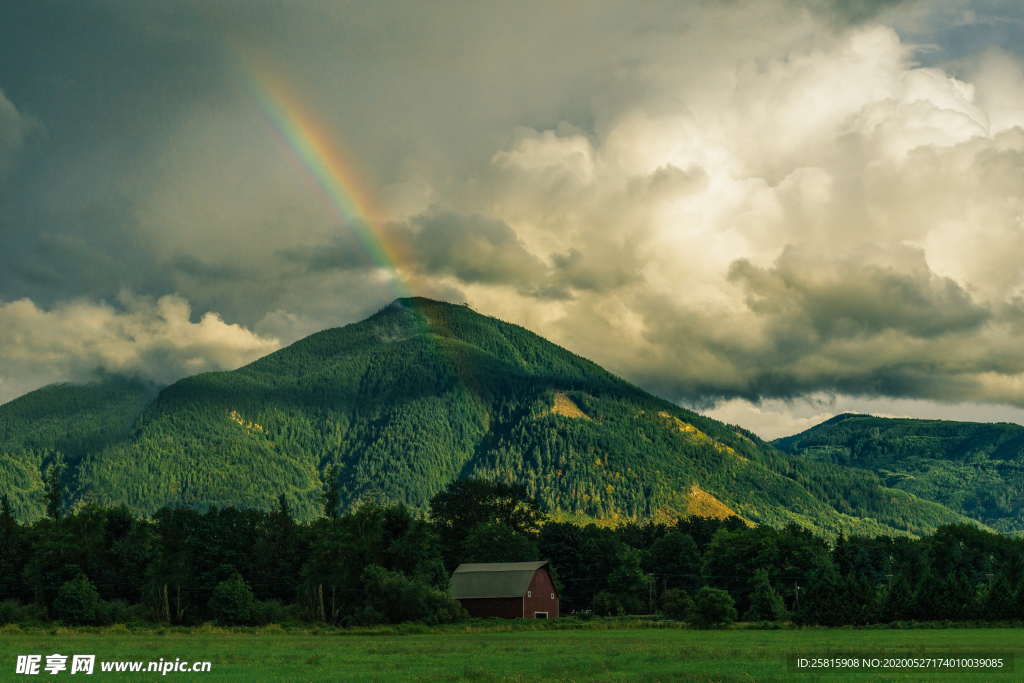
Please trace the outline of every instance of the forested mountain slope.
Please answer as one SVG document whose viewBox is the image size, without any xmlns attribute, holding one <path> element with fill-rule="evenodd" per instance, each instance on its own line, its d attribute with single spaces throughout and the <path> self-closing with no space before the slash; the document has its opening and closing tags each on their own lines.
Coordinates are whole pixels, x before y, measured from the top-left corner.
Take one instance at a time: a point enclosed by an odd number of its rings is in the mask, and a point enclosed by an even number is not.
<svg viewBox="0 0 1024 683">
<path fill-rule="evenodd" d="M 879 418 L 868 415 L 842 414 L 799 434 L 774 441 L 775 445 L 788 452 L 819 463 L 849 465 L 874 471 L 888 486 L 934 501 L 1001 531 L 1024 531 L 1024 426 L 1007 423 L 979 423 L 933 420 Z"/>
<path fill-rule="evenodd" d="M 454 478 L 474 476 L 523 483 L 553 518 L 607 521 L 672 517 L 694 513 L 719 516 L 735 513 L 752 522 L 780 525 L 792 522 L 824 532 L 924 532 L 966 518 L 946 508 L 885 485 L 874 472 L 787 456 L 743 430 L 711 420 L 645 393 L 586 360 L 522 328 L 476 313 L 468 307 L 418 299 L 399 299 L 363 322 L 320 332 L 238 370 L 197 375 L 168 386 L 133 420 L 131 430 L 110 429 L 107 440 L 79 447 L 66 477 L 66 505 L 122 503 L 148 514 L 165 505 L 268 507 L 283 492 L 302 518 L 318 515 L 324 478 L 337 477 L 343 510 L 365 500 L 400 501 L 422 511 L 431 497 Z M 20 510 L 41 515 L 42 499 L 14 486 Z M 13 403 L 0 407 L 0 429 L 24 431 L 7 416 Z"/>
<path fill-rule="evenodd" d="M 106 377 L 98 381 L 84 385 L 58 384 L 45 387 L 0 406 L 0 491 L 7 494 L 16 512 L 23 516 L 32 516 L 42 509 L 43 474 L 56 464 L 63 467 L 65 485 L 73 485 L 72 480 L 78 464 L 85 454 L 101 450 L 108 445 L 127 437 L 136 419 L 158 391 L 158 387 L 145 382 L 119 377 Z"/>
</svg>

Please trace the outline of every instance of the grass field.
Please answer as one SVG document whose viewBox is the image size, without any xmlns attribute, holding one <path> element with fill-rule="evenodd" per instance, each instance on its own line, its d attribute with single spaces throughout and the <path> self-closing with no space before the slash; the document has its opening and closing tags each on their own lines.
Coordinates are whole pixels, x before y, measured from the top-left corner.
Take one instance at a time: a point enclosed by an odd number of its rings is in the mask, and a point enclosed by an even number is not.
<svg viewBox="0 0 1024 683">
<path fill-rule="evenodd" d="M 196 629 L 133 632 L 121 629 L 20 631 L 9 627 L 0 630 L 0 681 L 67 678 L 90 680 L 303 681 L 578 681 L 923 680 L 1024 680 L 1024 629 L 824 629 L 703 631 L 674 628 L 591 628 L 576 630 L 497 630 L 475 627 L 470 631 L 453 629 L 419 634 L 354 635 L 338 632 Z M 923 674 L 919 672 L 898 675 L 874 673 L 829 675 L 797 673 L 788 668 L 787 654 L 822 656 L 838 652 L 881 657 L 888 655 L 950 656 L 962 653 L 1012 655 L 1018 670 L 1000 675 L 959 673 Z M 15 676 L 15 659 L 17 654 L 95 654 L 98 660 L 207 660 L 213 663 L 210 673 L 170 673 L 165 676 L 116 673 L 84 675 Z"/>
</svg>

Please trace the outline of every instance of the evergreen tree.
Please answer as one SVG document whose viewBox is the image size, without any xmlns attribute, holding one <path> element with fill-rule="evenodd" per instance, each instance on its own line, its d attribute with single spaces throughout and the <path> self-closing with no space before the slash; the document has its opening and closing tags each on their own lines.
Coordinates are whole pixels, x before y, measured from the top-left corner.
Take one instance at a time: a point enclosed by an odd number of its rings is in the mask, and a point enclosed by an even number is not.
<svg viewBox="0 0 1024 683">
<path fill-rule="evenodd" d="M 916 589 L 916 583 L 909 577 L 907 573 L 901 572 L 894 577 L 886 590 L 884 602 L 881 609 L 880 618 L 884 621 L 910 620 L 917 616 L 916 608 L 917 602 Z"/>
<path fill-rule="evenodd" d="M 325 479 L 323 485 L 323 508 L 324 516 L 330 519 L 336 519 L 340 513 L 341 495 L 336 468 L 332 465 L 325 472 Z"/>
<path fill-rule="evenodd" d="M 22 575 L 28 550 L 25 545 L 24 534 L 14 517 L 10 501 L 7 495 L 3 495 L 0 499 L 0 563 L 0 601 L 10 599 L 23 599 L 27 597 Z"/>
<path fill-rule="evenodd" d="M 800 599 L 800 604 L 794 615 L 794 620 L 803 624 L 816 624 L 830 626 L 842 624 L 849 608 L 845 599 L 844 581 L 834 566 L 830 563 L 813 572 L 807 589 Z"/>
<path fill-rule="evenodd" d="M 1012 602 L 1012 606 L 1010 610 L 1011 618 L 1019 620 L 1024 620 L 1024 585 L 1019 585 L 1017 589 L 1013 594 Z"/>
<path fill-rule="evenodd" d="M 60 520 L 63 509 L 63 497 L 61 481 L 62 466 L 59 462 L 52 464 L 46 474 L 45 487 L 45 491 L 46 513 L 49 518 L 55 520 Z"/>
<path fill-rule="evenodd" d="M 751 583 L 750 600 L 750 607 L 744 617 L 747 621 L 781 621 L 788 617 L 782 598 L 771 584 L 767 570 L 761 569 L 756 572 Z"/>
<path fill-rule="evenodd" d="M 844 608 L 841 620 L 843 624 L 862 625 L 878 622 L 882 616 L 883 594 L 870 576 L 855 572 L 850 572 L 842 578 Z"/>
<path fill-rule="evenodd" d="M 963 571 L 955 570 L 945 576 L 930 568 L 920 580 L 916 593 L 917 597 L 915 615 L 919 620 L 956 620 L 973 618 L 978 612 L 978 594 L 976 588 L 972 585 Z"/>
<path fill-rule="evenodd" d="M 1015 617 L 1014 603 L 1015 593 L 1005 573 L 999 573 L 985 591 L 981 610 L 979 617 L 988 620 L 1009 620 Z"/>
</svg>

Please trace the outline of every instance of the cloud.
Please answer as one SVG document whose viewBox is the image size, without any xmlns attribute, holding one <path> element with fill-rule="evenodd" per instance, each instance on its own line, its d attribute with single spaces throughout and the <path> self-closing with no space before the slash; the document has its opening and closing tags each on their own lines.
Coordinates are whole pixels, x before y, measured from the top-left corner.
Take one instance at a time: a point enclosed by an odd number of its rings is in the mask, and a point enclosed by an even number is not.
<svg viewBox="0 0 1024 683">
<path fill-rule="evenodd" d="M 478 215 L 467 215 L 449 211 L 433 211 L 415 217 L 410 223 L 409 230 L 402 240 L 417 262 L 417 266 L 430 273 L 449 274 L 466 283 L 501 283 L 516 282 L 528 287 L 529 283 L 538 281 L 545 270 L 543 264 L 526 250 L 514 231 L 505 222 Z"/>
<path fill-rule="evenodd" d="M 754 403 L 741 399 L 731 399 L 721 402 L 706 413 L 717 419 L 749 429 L 765 439 L 773 439 L 798 433 L 816 425 L 839 413 L 852 413 L 869 414 L 883 417 L 933 419 L 986 422 L 1013 422 L 1024 425 L 1024 408 L 988 403 L 960 402 L 942 402 L 918 399 L 867 398 L 846 395 L 812 394 L 795 400 L 766 400 Z"/>
<path fill-rule="evenodd" d="M 25 138 L 33 125 L 30 119 L 24 116 L 6 96 L 0 89 L 0 177 L 8 170 L 13 161 L 15 154 L 23 144 Z"/>
<path fill-rule="evenodd" d="M 947 334 L 976 332 L 991 317 L 991 313 L 972 301 L 970 295 L 952 279 L 937 277 L 928 267 L 922 251 L 905 247 L 883 252 L 874 250 L 829 260 L 794 247 L 788 247 L 770 268 L 758 268 L 743 258 L 730 265 L 728 280 L 743 288 L 747 308 L 765 324 L 786 335 L 802 334 L 820 343 L 836 338 L 857 339 L 894 331 L 919 339 L 935 338 Z"/>
<path fill-rule="evenodd" d="M 1024 363 L 1007 354 L 1016 314 L 976 302 L 958 283 L 930 272 L 919 250 L 895 247 L 886 252 L 871 249 L 834 257 L 790 247 L 769 267 L 759 269 L 746 260 L 734 261 L 726 278 L 742 297 L 743 305 L 731 310 L 697 312 L 682 307 L 647 324 L 646 341 L 661 350 L 660 364 L 682 366 L 685 372 L 647 379 L 660 385 L 663 391 L 677 396 L 767 398 L 789 398 L 820 391 L 872 396 L 914 396 L 945 400 L 984 398 L 986 372 L 1013 376 L 1024 371 Z M 664 311 L 671 303 L 655 301 L 651 308 Z"/>
<path fill-rule="evenodd" d="M 183 376 L 211 370 L 233 369 L 279 348 L 278 340 L 259 336 L 239 325 L 226 323 L 215 312 L 206 312 L 194 323 L 188 301 L 170 294 L 154 301 L 125 294 L 119 307 L 88 301 L 72 301 L 50 310 L 44 310 L 28 299 L 0 303 L 0 402 L 11 399 L 24 392 L 53 381 L 86 380 L 101 372 L 135 375 L 160 383 L 169 383 Z"/>
<path fill-rule="evenodd" d="M 711 53 L 702 65 L 710 75 L 730 66 L 723 87 L 683 74 L 677 106 L 666 105 L 659 95 L 667 75 L 645 69 L 654 95 L 637 95 L 591 135 L 566 126 L 523 134 L 494 156 L 484 196 L 494 214 L 504 216 L 525 243 L 567 273 L 587 262 L 588 277 L 565 278 L 576 297 L 541 316 L 504 304 L 569 345 L 668 397 L 708 405 L 723 398 L 788 398 L 823 391 L 865 396 L 917 397 L 943 401 L 984 400 L 1024 405 L 1024 365 L 1008 346 L 1019 323 L 1017 304 L 1024 290 L 1024 272 L 1015 256 L 1024 244 L 1024 194 L 1016 180 L 1024 169 L 1024 112 L 1011 105 L 1024 91 L 1018 77 L 1019 59 L 1003 54 L 982 61 L 977 84 L 933 67 L 915 67 L 912 48 L 885 26 L 865 25 L 810 36 L 767 32 L 788 46 L 765 44 L 766 54 L 753 59 L 725 48 Z M 613 350 L 605 341 L 614 336 L 622 341 Z"/>
<path fill-rule="evenodd" d="M 32 68 L 0 70 L 23 108 L 44 120 L 48 133 L 2 187 L 0 291 L 7 302 L 30 302 L 44 321 L 62 320 L 77 297 L 104 303 L 126 288 L 154 301 L 172 291 L 200 311 L 219 311 L 254 348 L 362 318 L 404 290 L 471 302 L 476 309 L 521 323 L 670 398 L 708 406 L 717 400 L 782 401 L 815 393 L 1024 404 L 1024 370 L 1015 343 L 1024 327 L 1024 191 L 1024 84 L 1017 5 L 862 1 L 655 2 L 645 3 L 513 3 L 505 5 L 312 3 L 284 10 L 272 3 L 217 7 L 189 1 L 168 9 L 112 0 L 116 23 L 94 8 L 80 9 L 60 41 L 23 38 L 18 51 L 31 56 L 47 45 L 48 59 L 19 59 Z M 338 192 L 367 202 L 342 211 L 268 109 L 267 71 L 267 64 L 312 117 L 347 169 Z M 357 212 L 371 206 L 378 237 L 400 254 L 404 283 L 382 268 L 360 238 Z M 22 385 L 97 366 L 98 353 L 69 347 L 66 367 L 53 360 L 19 373 Z M 151 310 L 95 303 L 86 306 L 117 321 L 165 319 Z M 125 363 L 183 373 L 185 352 L 174 350 Z M 191 355 L 222 366 L 215 343 Z M 35 330 L 32 315 L 11 324 Z M 54 81 L 86 84 L 64 92 Z"/>
<path fill-rule="evenodd" d="M 317 272 L 356 270 L 370 270 L 395 266 L 408 276 L 450 277 L 460 282 L 496 285 L 516 284 L 528 290 L 546 276 L 546 266 L 527 250 L 514 232 L 505 222 L 479 215 L 462 213 L 434 207 L 403 222 L 396 222 L 370 229 L 364 226 L 353 226 L 332 236 L 329 243 L 310 246 L 285 248 L 279 253 L 282 259 L 298 267 Z"/>
</svg>

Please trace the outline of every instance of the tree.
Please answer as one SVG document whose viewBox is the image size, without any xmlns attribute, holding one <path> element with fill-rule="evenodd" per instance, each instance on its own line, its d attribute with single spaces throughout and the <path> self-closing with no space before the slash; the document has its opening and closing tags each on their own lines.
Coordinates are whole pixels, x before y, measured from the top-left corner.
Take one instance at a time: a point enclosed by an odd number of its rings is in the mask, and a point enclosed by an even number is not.
<svg viewBox="0 0 1024 683">
<path fill-rule="evenodd" d="M 864 574 L 856 572 L 851 572 L 843 577 L 843 594 L 845 609 L 840 618 L 843 624 L 862 625 L 878 622 L 883 612 L 883 596 L 877 584 Z"/>
<path fill-rule="evenodd" d="M 539 556 L 550 559 L 555 581 L 560 593 L 562 612 L 566 613 L 576 610 L 589 608 L 593 593 L 586 592 L 594 584 L 590 579 L 593 571 L 582 551 L 585 539 L 585 530 L 575 524 L 550 522 L 542 526 L 539 535 Z"/>
<path fill-rule="evenodd" d="M 208 606 L 211 614 L 219 623 L 230 625 L 244 625 L 253 623 L 256 612 L 257 603 L 251 589 L 239 573 L 234 572 L 230 577 L 218 583 L 213 590 Z"/>
<path fill-rule="evenodd" d="M 631 613 L 645 612 L 649 608 L 654 608 L 650 603 L 652 586 L 651 579 L 642 569 L 639 551 L 622 543 L 617 564 L 607 577 L 607 590 L 618 597 L 626 612 Z"/>
<path fill-rule="evenodd" d="M 677 530 L 672 530 L 651 543 L 644 565 L 646 570 L 659 580 L 659 585 L 666 588 L 681 588 L 689 590 L 695 590 L 700 582 L 701 559 L 696 543 L 690 535 Z"/>
<path fill-rule="evenodd" d="M 538 555 L 537 545 L 532 539 L 504 524 L 492 523 L 479 526 L 468 533 L 462 545 L 461 561 L 466 562 L 514 562 L 536 560 Z"/>
<path fill-rule="evenodd" d="M 399 505 L 387 507 L 367 502 L 353 512 L 334 519 L 321 519 L 314 523 L 308 533 L 310 543 L 301 572 L 303 602 L 311 616 L 333 622 L 348 620 L 364 603 L 364 573 L 369 565 L 375 565 L 435 588 L 446 587 L 448 576 L 443 564 L 436 532 L 428 523 L 413 518 L 407 509 Z"/>
<path fill-rule="evenodd" d="M 79 574 L 77 577 L 62 584 L 53 603 L 53 616 L 69 625 L 92 625 L 98 623 L 102 602 L 98 592 L 95 587 L 84 574 Z"/>
<path fill-rule="evenodd" d="M 708 584 L 728 590 L 738 603 L 741 610 L 746 610 L 749 606 L 750 577 L 760 568 L 779 566 L 778 541 L 781 532 L 768 527 L 745 528 L 730 530 L 725 526 L 716 531 L 705 549 L 703 559 L 703 574 Z"/>
<path fill-rule="evenodd" d="M 694 624 L 701 628 L 718 628 L 723 627 L 735 621 L 737 615 L 733 598 L 727 591 L 709 587 L 703 587 L 696 593 L 692 615 Z"/>
<path fill-rule="evenodd" d="M 609 591 L 601 591 L 594 596 L 592 607 L 594 613 L 603 616 L 620 616 L 624 614 L 625 610 L 621 601 L 617 595 Z"/>
<path fill-rule="evenodd" d="M 49 467 L 45 480 L 45 488 L 44 492 L 45 498 L 47 515 L 50 519 L 59 520 L 61 516 L 63 508 L 63 497 L 61 487 L 61 476 L 63 467 L 58 461 Z"/>
<path fill-rule="evenodd" d="M 8 534 L 18 527 L 15 519 L 9 497 L 5 492 L 0 498 L 0 533 L 4 534 Z"/>
<path fill-rule="evenodd" d="M 521 533 L 535 532 L 543 516 L 534 500 L 529 498 L 524 486 L 471 478 L 454 481 L 431 499 L 430 514 L 440 534 L 447 561 L 451 567 L 458 563 L 462 542 L 473 528 L 486 524 L 501 524 Z"/>
<path fill-rule="evenodd" d="M 881 620 L 888 621 L 908 620 L 914 618 L 916 602 L 915 583 L 906 572 L 900 572 L 891 582 L 885 595 L 881 610 Z"/>
<path fill-rule="evenodd" d="M 802 624 L 817 624 L 831 626 L 842 624 L 849 606 L 846 604 L 844 580 L 831 562 L 812 573 L 808 587 L 794 615 L 794 620 Z"/>
<path fill-rule="evenodd" d="M 253 562 L 247 573 L 256 589 L 257 597 L 262 600 L 272 599 L 292 603 L 296 598 L 296 590 L 300 578 L 301 562 L 295 559 L 307 557 L 309 540 L 306 527 L 300 527 L 293 518 L 291 507 L 285 495 L 280 494 L 276 509 L 265 515 L 259 526 Z"/>
<path fill-rule="evenodd" d="M 366 606 L 371 614 L 378 614 L 391 623 L 398 623 L 410 621 L 421 621 L 428 624 L 448 623 L 458 619 L 464 614 L 461 606 L 441 591 L 423 583 L 415 581 L 399 573 L 388 570 L 376 565 L 369 565 L 363 573 L 363 593 L 366 597 Z"/>
<path fill-rule="evenodd" d="M 24 541 L 26 535 L 15 519 L 8 496 L 4 494 L 0 499 L 0 553 L 0 600 L 12 598 L 23 598 L 27 597 L 22 574 L 27 557 L 28 549 Z"/>
<path fill-rule="evenodd" d="M 336 469 L 333 465 L 328 467 L 324 475 L 323 496 L 324 516 L 330 519 L 336 519 L 340 513 L 340 504 L 341 496 Z"/>
<path fill-rule="evenodd" d="M 916 590 L 916 598 L 915 617 L 923 620 L 966 619 L 973 618 L 977 612 L 978 604 L 978 597 L 976 589 L 969 581 L 965 572 L 956 570 L 946 575 L 940 574 L 931 568 L 921 579 Z"/>
<path fill-rule="evenodd" d="M 1024 585 L 1020 585 L 1013 595 L 1012 598 L 1012 605 L 1010 612 L 1014 619 L 1024 619 Z"/>
<path fill-rule="evenodd" d="M 667 617 L 675 620 L 684 621 L 690 618 L 694 607 L 694 601 L 686 591 L 678 588 L 671 588 L 664 591 L 661 596 L 661 612 Z"/>
<path fill-rule="evenodd" d="M 470 478 L 454 481 L 430 501 L 431 515 L 435 522 L 444 527 L 464 529 L 484 523 L 493 522 L 501 523 L 521 532 L 535 531 L 543 517 L 536 503 L 527 495 L 525 486 Z"/>
<path fill-rule="evenodd" d="M 771 584 L 767 570 L 761 569 L 754 573 L 750 595 L 750 606 L 744 617 L 749 621 L 778 621 L 786 619 L 788 615 L 781 596 Z"/>
<path fill-rule="evenodd" d="M 987 589 L 980 618 L 991 620 L 1006 620 L 1014 618 L 1014 591 L 1009 581 L 1004 573 L 1000 573 Z"/>
</svg>

